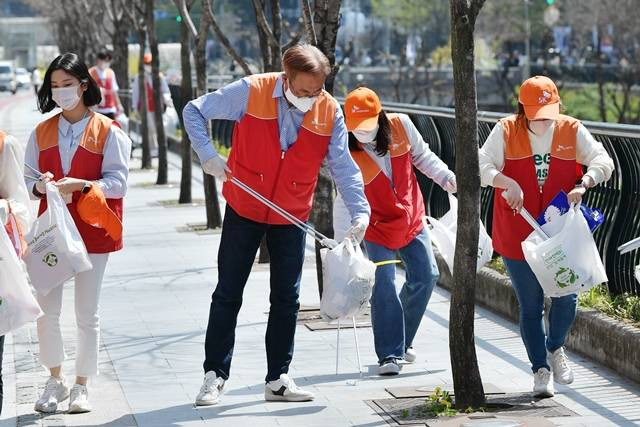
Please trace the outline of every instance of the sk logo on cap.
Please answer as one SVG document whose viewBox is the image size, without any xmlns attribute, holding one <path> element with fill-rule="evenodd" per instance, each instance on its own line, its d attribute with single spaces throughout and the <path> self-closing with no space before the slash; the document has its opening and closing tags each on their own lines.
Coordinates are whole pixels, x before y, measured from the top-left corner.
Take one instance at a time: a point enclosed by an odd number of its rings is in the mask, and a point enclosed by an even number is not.
<svg viewBox="0 0 640 427">
<path fill-rule="evenodd" d="M 542 94 L 539 98 L 538 101 L 539 104 L 547 104 L 549 101 L 551 97 L 551 94 L 545 90 L 544 91 L 543 89 Z"/>
<path fill-rule="evenodd" d="M 354 105 L 352 107 L 352 113 L 365 113 L 371 111 L 367 108 L 359 108 L 358 106 Z"/>
</svg>

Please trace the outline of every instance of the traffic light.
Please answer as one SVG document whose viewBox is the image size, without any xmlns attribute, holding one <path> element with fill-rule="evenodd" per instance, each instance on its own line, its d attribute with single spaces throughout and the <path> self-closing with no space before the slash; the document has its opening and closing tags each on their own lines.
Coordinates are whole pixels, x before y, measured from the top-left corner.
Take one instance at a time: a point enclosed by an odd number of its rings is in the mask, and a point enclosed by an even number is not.
<svg viewBox="0 0 640 427">
<path fill-rule="evenodd" d="M 177 21 L 175 22 L 181 23 L 182 21 L 182 17 L 181 15 L 177 15 L 175 19 Z M 548 1 L 550 0 L 546 0 Z"/>
</svg>

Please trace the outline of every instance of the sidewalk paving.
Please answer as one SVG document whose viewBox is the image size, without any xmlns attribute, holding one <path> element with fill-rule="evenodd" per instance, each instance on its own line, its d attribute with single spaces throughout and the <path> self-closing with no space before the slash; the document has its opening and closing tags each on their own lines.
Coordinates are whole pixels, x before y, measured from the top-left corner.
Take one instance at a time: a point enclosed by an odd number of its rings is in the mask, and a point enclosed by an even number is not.
<svg viewBox="0 0 640 427">
<path fill-rule="evenodd" d="M 139 161 L 133 160 L 125 209 L 125 250 L 111 255 L 101 297 L 102 350 L 100 354 L 101 375 L 90 383 L 90 398 L 95 409 L 91 414 L 69 415 L 62 413 L 43 417 L 33 412 L 33 404 L 48 374 L 37 363 L 37 333 L 31 324 L 7 336 L 4 364 L 5 402 L 0 427 L 41 425 L 176 426 L 206 425 L 219 426 L 383 426 L 387 423 L 366 404 L 364 400 L 390 398 L 385 387 L 443 385 L 451 383 L 448 343 L 449 293 L 437 287 L 413 345 L 418 353 L 417 363 L 404 366 L 400 376 L 391 379 L 378 377 L 371 328 L 357 329 L 364 373 L 360 379 L 356 367 L 353 331 L 347 328 L 341 332 L 340 374 L 335 375 L 336 330 L 312 331 L 300 324 L 296 336 L 296 350 L 290 373 L 299 385 L 316 393 L 316 401 L 304 403 L 266 403 L 263 397 L 266 366 L 264 343 L 268 306 L 268 266 L 256 265 L 248 281 L 236 332 L 236 345 L 231 373 L 220 405 L 195 409 L 193 403 L 202 381 L 203 344 L 211 293 L 216 284 L 216 257 L 220 232 L 199 234 L 179 231 L 185 224 L 204 222 L 203 206 L 159 207 L 158 201 L 177 200 L 180 159 L 170 154 L 170 186 L 154 186 L 156 172 L 138 170 Z M 640 387 L 582 357 L 570 354 L 577 381 L 571 386 L 557 386 L 556 400 L 580 416 L 549 419 L 557 425 L 640 425 Z M 482 379 L 504 392 L 530 392 L 532 376 L 517 326 L 483 309 L 476 310 L 476 341 Z M 72 381 L 74 345 L 73 285 L 66 284 L 63 307 L 63 331 L 69 359 L 63 370 Z M 301 305 L 319 304 L 310 240 L 309 251 L 302 278 Z M 194 200 L 203 197 L 199 170 L 194 169 Z M 30 119 L 19 118 L 22 129 L 28 120 L 37 122 L 41 117 L 30 113 Z M 6 111 L 0 105 L 0 117 L 6 117 Z"/>
</svg>

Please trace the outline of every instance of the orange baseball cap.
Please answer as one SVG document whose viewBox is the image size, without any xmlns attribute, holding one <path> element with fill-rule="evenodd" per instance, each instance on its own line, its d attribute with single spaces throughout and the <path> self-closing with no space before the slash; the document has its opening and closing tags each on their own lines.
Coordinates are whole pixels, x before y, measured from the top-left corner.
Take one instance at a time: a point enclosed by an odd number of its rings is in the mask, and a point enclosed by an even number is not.
<svg viewBox="0 0 640 427">
<path fill-rule="evenodd" d="M 547 77 L 543 76 L 535 76 L 526 80 L 520 87 L 519 102 L 523 104 L 525 112 L 525 116 L 530 120 L 543 119 L 549 119 L 553 120 L 557 119 L 560 113 L 560 99 L 557 88 L 553 81 Z"/>
<path fill-rule="evenodd" d="M 77 211 L 81 219 L 88 224 L 98 228 L 103 228 L 110 237 L 115 241 L 119 240 L 122 236 L 122 223 L 116 214 L 111 210 L 106 201 L 106 199 L 99 185 L 93 183 L 88 193 L 81 195 L 77 203 Z"/>
<path fill-rule="evenodd" d="M 145 53 L 143 57 L 143 63 L 146 64 L 150 64 L 152 61 L 152 55 L 149 53 Z"/>
<path fill-rule="evenodd" d="M 348 131 L 361 130 L 370 130 L 374 129 L 378 122 L 378 116 L 382 109 L 381 103 L 376 93 L 370 89 L 365 87 L 359 87 L 348 94 L 345 100 L 345 116 L 346 126 Z"/>
</svg>

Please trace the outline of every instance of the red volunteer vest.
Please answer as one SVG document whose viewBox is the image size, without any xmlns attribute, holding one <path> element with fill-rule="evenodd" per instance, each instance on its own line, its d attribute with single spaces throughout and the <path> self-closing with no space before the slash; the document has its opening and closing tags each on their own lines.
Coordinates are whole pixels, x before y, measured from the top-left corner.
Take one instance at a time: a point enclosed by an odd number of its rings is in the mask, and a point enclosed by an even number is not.
<svg viewBox="0 0 640 427">
<path fill-rule="evenodd" d="M 310 111 L 306 113 L 296 141 L 286 152 L 281 151 L 278 122 L 278 110 L 277 99 L 272 96 L 278 78 L 283 73 L 269 73 L 250 76 L 250 87 L 247 111 L 241 120 L 234 127 L 232 148 L 228 161 L 233 176 L 252 188 L 302 221 L 306 221 L 310 214 L 315 186 L 321 164 L 327 153 L 337 107 L 337 103 L 325 90 L 320 94 Z M 234 184 L 227 181 L 223 187 L 223 194 L 227 202 L 238 214 L 253 221 L 270 224 L 290 224 L 287 220 L 258 201 Z"/>
<path fill-rule="evenodd" d="M 543 186 L 539 186 L 530 143 L 525 122 L 517 123 L 515 115 L 500 120 L 504 132 L 505 150 L 505 163 L 502 173 L 518 182 L 524 192 L 524 206 L 535 219 L 561 190 L 568 192 L 574 188 L 576 182 L 582 175 L 581 167 L 576 161 L 576 138 L 579 121 L 571 117 L 562 115 L 556 120 L 550 155 L 551 155 L 548 176 Z M 503 189 L 495 189 L 494 196 L 492 240 L 494 249 L 500 254 L 513 259 L 524 260 L 521 244 L 533 230 L 520 215 L 515 215 L 502 196 Z"/>
<path fill-rule="evenodd" d="M 79 145 L 72 159 L 70 170 L 66 176 L 95 181 L 102 178 L 102 162 L 104 149 L 112 122 L 109 118 L 93 112 L 85 129 Z M 37 146 L 39 150 L 39 171 L 48 171 L 54 174 L 54 180 L 58 180 L 64 177 L 58 146 L 58 126 L 60 113 L 37 125 L 35 134 Z M 67 206 L 82 237 L 88 253 L 108 253 L 120 250 L 123 246 L 122 239 L 115 241 L 109 237 L 104 229 L 95 227 L 84 222 L 78 215 L 76 206 L 80 193 L 75 191 L 71 202 Z M 107 199 L 107 203 L 121 221 L 123 216 L 123 199 Z M 38 216 L 42 214 L 47 208 L 46 199 L 41 199 Z"/>
<path fill-rule="evenodd" d="M 423 218 L 425 214 L 424 201 L 413 170 L 409 139 L 399 114 L 387 114 L 392 130 L 392 142 L 389 148 L 391 160 L 393 186 L 389 179 L 374 160 L 364 151 L 352 151 L 351 154 L 361 170 L 365 186 L 365 194 L 371 207 L 371 214 L 370 223 L 365 235 L 365 239 L 391 249 L 399 249 L 409 244 L 423 229 Z"/>
<path fill-rule="evenodd" d="M 145 77 L 144 84 L 146 92 L 147 108 L 147 112 L 155 112 L 155 106 L 154 93 L 153 89 L 152 82 L 148 82 Z M 139 112 L 141 109 L 141 104 L 143 98 L 139 97 L 137 108 Z"/>
<path fill-rule="evenodd" d="M 91 76 L 96 82 L 101 89 L 103 89 L 102 94 L 102 101 L 97 107 L 101 109 L 112 108 L 116 108 L 116 100 L 114 94 L 112 93 L 113 87 L 113 80 L 114 74 L 113 69 L 107 68 L 105 72 L 105 79 L 101 79 L 99 76 L 98 70 L 95 66 L 88 69 Z"/>
</svg>

